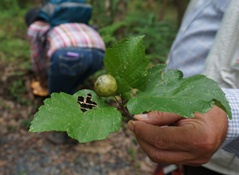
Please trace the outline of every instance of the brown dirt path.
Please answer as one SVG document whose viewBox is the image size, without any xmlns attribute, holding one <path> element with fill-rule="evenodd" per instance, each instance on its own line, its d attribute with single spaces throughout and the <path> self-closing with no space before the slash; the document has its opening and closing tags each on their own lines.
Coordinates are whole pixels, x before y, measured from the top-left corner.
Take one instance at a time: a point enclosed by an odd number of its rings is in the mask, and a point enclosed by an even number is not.
<svg viewBox="0 0 239 175">
<path fill-rule="evenodd" d="M 123 125 L 120 132 L 114 133 L 106 140 L 83 144 L 75 144 L 69 143 L 60 145 L 56 145 L 50 142 L 46 139 L 47 133 L 28 133 L 29 121 L 42 103 L 43 99 L 38 97 L 34 97 L 29 88 L 22 88 L 21 83 L 23 83 L 23 87 L 29 87 L 30 81 L 33 77 L 31 72 L 17 69 L 17 65 L 2 63 L 0 62 L 0 112 L 0 175 L 151 175 L 156 165 L 150 161 L 137 144 L 134 137 L 130 131 Z M 19 70 L 22 73 L 18 74 Z"/>
</svg>

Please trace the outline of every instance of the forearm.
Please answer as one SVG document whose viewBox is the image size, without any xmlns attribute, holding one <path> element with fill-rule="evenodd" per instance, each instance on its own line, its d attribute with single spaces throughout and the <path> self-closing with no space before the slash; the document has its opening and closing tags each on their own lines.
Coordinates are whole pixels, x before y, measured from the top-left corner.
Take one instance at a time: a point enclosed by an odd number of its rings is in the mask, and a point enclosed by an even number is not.
<svg viewBox="0 0 239 175">
<path fill-rule="evenodd" d="M 223 150 L 224 148 L 225 150 L 235 154 L 239 157 L 239 118 L 239 89 L 223 89 L 230 104 L 232 113 L 232 120 L 228 120 L 228 129 L 227 136 L 222 146 Z"/>
</svg>

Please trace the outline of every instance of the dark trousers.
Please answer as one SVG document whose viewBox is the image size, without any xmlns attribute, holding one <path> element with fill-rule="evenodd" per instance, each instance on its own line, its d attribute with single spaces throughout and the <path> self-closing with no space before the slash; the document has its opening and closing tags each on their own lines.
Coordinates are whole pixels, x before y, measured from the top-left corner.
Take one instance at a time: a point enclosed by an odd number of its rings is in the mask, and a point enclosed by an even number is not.
<svg viewBox="0 0 239 175">
<path fill-rule="evenodd" d="M 69 47 L 65 47 L 55 51 L 51 58 L 49 66 L 48 75 L 48 83 L 49 93 L 56 92 L 63 92 L 67 93 L 72 94 L 76 92 L 78 86 L 82 83 L 91 75 L 92 75 L 99 70 L 103 68 L 103 59 L 105 55 L 103 51 L 98 49 L 90 48 Z"/>
<path fill-rule="evenodd" d="M 209 169 L 205 168 L 201 166 L 197 167 L 191 166 L 184 166 L 184 175 L 223 175 L 225 174 L 218 173 Z"/>
</svg>

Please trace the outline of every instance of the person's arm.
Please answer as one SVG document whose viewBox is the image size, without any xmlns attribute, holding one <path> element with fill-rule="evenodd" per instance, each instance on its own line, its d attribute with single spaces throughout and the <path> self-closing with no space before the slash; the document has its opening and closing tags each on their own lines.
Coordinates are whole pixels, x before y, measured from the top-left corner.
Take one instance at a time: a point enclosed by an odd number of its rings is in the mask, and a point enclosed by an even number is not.
<svg viewBox="0 0 239 175">
<path fill-rule="evenodd" d="M 139 144 L 152 161 L 170 164 L 176 164 L 199 165 L 203 164 L 209 161 L 211 157 L 217 149 L 219 149 L 226 137 L 228 128 L 228 120 L 227 116 L 225 112 L 219 108 L 215 106 L 207 113 L 203 114 L 199 113 L 195 113 L 194 118 L 190 119 L 186 119 L 179 116 L 175 114 L 170 113 L 156 112 L 151 112 L 147 114 L 139 115 L 134 116 L 138 121 L 130 121 L 128 124 L 129 129 L 134 132 Z"/>
</svg>

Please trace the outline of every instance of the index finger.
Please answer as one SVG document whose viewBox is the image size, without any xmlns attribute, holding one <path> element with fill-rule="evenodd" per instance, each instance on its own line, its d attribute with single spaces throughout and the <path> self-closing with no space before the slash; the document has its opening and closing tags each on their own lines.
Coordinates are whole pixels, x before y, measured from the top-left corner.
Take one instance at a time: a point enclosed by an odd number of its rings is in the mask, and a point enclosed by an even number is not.
<svg viewBox="0 0 239 175">
<path fill-rule="evenodd" d="M 184 118 L 174 113 L 170 113 L 157 111 L 153 111 L 145 114 L 139 114 L 134 116 L 134 118 L 140 121 L 143 121 L 147 123 L 160 126 L 169 125 L 176 122 L 181 119 Z"/>
<path fill-rule="evenodd" d="M 177 126 L 167 126 L 163 127 L 155 126 L 154 125 L 139 121 L 131 121 L 128 123 L 128 127 L 134 132 L 137 139 L 140 139 L 159 149 L 163 150 L 174 151 L 188 151 L 192 150 L 193 146 L 191 143 L 197 143 L 197 137 L 200 137 L 200 135 L 194 133 L 193 135 L 187 131 L 190 131 L 190 125 L 184 125 L 179 127 Z"/>
</svg>

